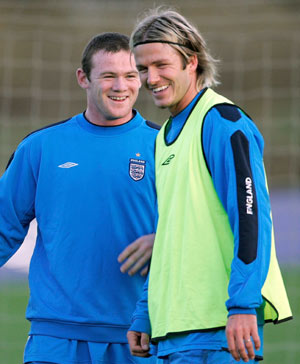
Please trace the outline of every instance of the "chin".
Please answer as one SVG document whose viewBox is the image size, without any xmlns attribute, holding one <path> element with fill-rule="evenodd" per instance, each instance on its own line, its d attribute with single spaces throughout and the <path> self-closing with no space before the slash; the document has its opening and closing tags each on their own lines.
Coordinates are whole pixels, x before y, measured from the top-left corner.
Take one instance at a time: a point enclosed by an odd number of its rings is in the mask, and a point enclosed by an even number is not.
<svg viewBox="0 0 300 364">
<path fill-rule="evenodd" d="M 155 106 L 159 107 L 157 108 L 165 109 L 169 107 L 170 105 L 168 103 L 164 103 L 159 100 L 154 99 L 154 102 Z"/>
</svg>

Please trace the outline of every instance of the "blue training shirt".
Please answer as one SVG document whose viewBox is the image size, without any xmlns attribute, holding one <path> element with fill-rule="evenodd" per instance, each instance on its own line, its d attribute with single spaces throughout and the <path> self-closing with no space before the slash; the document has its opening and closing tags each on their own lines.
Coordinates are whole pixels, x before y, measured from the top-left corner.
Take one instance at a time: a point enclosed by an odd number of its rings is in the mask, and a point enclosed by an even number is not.
<svg viewBox="0 0 300 364">
<path fill-rule="evenodd" d="M 135 110 L 133 119 L 122 125 L 109 127 L 95 125 L 89 122 L 82 113 L 68 120 L 32 133 L 20 143 L 0 181 L 0 267 L 17 251 L 23 241 L 31 221 L 36 218 L 38 226 L 37 241 L 31 261 L 29 275 L 30 297 L 25 317 L 31 322 L 30 334 L 34 334 L 89 341 L 121 343 L 127 343 L 126 333 L 130 325 L 130 319 L 137 300 L 140 296 L 145 279 L 138 274 L 131 276 L 121 273 L 117 257 L 127 246 L 140 236 L 155 232 L 156 208 L 156 199 L 154 175 L 154 151 L 155 139 L 158 131 Z"/>
</svg>

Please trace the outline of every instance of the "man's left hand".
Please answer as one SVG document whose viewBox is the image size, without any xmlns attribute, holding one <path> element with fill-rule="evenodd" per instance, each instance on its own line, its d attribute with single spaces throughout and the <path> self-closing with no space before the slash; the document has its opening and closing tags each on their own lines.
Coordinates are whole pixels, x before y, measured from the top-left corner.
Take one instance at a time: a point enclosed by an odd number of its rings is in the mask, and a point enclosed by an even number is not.
<svg viewBox="0 0 300 364">
<path fill-rule="evenodd" d="M 244 314 L 237 314 L 229 316 L 226 328 L 226 337 L 227 335 L 228 348 L 234 359 L 238 361 L 241 359 L 245 362 L 255 359 L 255 354 L 253 344 L 253 342 L 256 350 L 260 349 L 260 339 L 258 334 L 257 321 L 256 315 Z"/>
</svg>

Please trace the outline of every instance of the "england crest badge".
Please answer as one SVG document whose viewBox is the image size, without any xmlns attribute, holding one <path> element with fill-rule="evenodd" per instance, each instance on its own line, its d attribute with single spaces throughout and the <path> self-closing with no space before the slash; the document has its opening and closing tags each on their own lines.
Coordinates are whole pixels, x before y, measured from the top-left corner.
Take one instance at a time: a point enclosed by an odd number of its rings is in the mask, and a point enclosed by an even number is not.
<svg viewBox="0 0 300 364">
<path fill-rule="evenodd" d="M 131 178 L 135 181 L 139 181 L 142 180 L 145 174 L 146 161 L 142 160 L 135 159 L 131 158 L 129 161 L 129 174 Z"/>
</svg>

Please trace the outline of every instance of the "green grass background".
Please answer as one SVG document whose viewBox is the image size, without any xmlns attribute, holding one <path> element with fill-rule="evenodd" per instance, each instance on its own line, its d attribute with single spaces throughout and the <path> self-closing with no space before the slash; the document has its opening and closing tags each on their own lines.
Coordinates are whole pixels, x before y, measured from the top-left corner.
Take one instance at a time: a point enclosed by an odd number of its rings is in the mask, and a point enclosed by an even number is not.
<svg viewBox="0 0 300 364">
<path fill-rule="evenodd" d="M 25 311 L 28 299 L 28 286 L 26 281 L 11 281 L 8 280 L 0 282 L 0 364 L 22 364 L 23 351 L 29 328 L 29 323 L 24 319 Z M 300 267 L 291 267 L 282 269 L 282 271 L 293 312 L 294 320 L 277 325 L 269 324 L 265 326 L 264 355 L 265 359 L 263 364 L 300 364 L 300 342 L 299 338 L 300 334 L 300 292 L 299 287 Z"/>
</svg>

